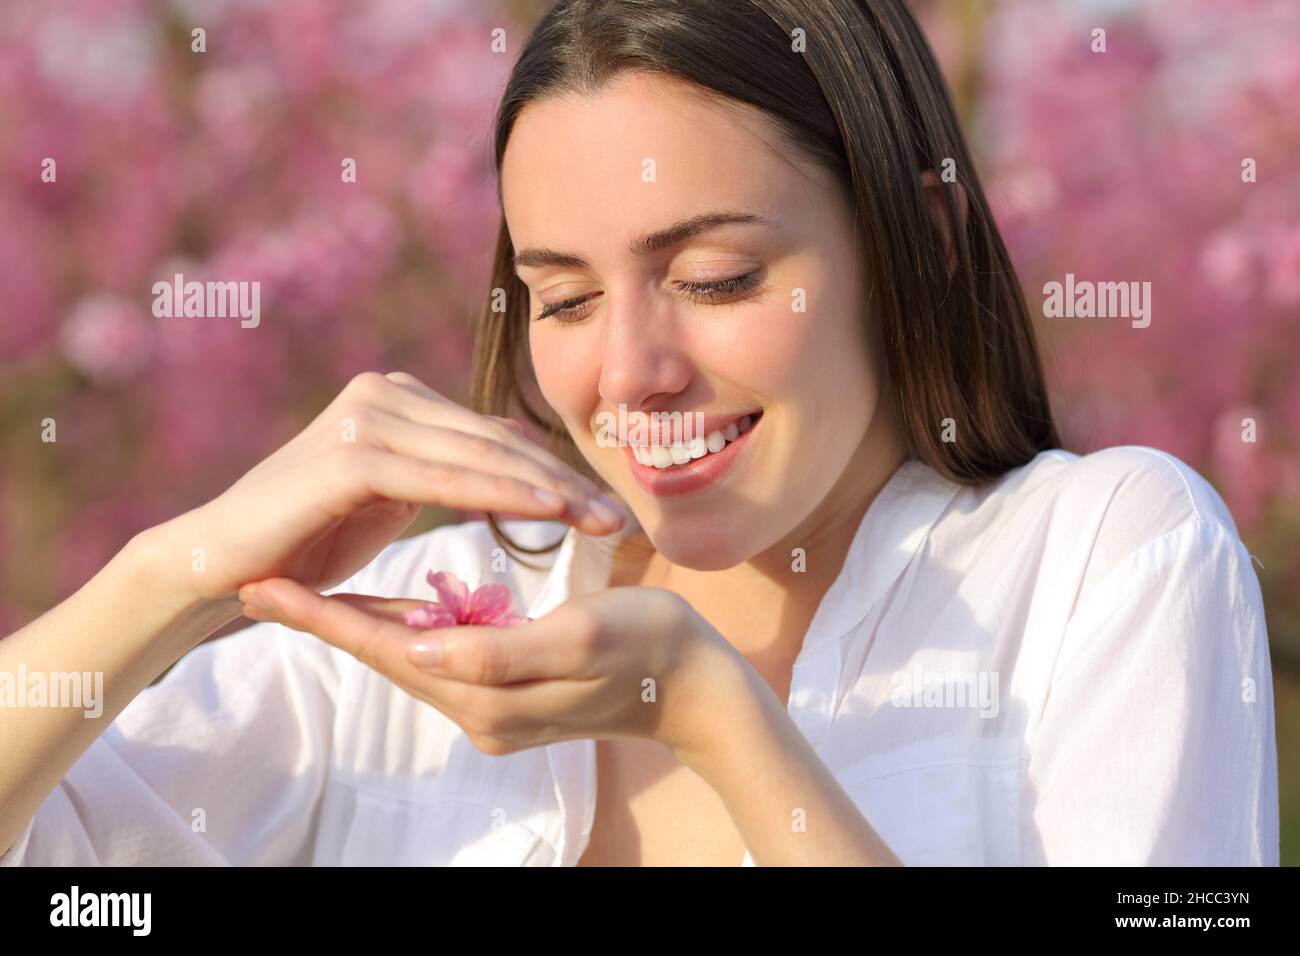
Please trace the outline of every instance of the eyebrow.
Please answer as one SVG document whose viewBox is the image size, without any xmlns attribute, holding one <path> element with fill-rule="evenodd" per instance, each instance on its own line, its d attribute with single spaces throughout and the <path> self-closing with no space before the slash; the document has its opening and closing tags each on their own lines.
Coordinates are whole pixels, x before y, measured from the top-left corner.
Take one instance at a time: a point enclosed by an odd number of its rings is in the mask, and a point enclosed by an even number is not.
<svg viewBox="0 0 1300 956">
<path fill-rule="evenodd" d="M 757 214 L 729 211 L 717 211 L 695 215 L 672 224 L 666 228 L 637 238 L 629 244 L 628 250 L 632 255 L 640 257 L 647 256 L 715 228 L 730 224 L 758 224 L 771 222 L 768 218 Z M 550 266 L 565 268 L 585 269 L 590 267 L 589 263 L 580 256 L 545 248 L 529 248 L 517 252 L 513 258 L 513 268 Z"/>
</svg>

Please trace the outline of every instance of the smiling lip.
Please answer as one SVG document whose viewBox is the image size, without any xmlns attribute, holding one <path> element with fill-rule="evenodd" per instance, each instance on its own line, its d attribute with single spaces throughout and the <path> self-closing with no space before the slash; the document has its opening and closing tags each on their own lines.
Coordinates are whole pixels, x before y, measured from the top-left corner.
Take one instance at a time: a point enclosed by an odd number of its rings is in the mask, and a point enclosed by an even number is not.
<svg viewBox="0 0 1300 956">
<path fill-rule="evenodd" d="M 719 482 L 732 468 L 750 437 L 762 421 L 762 410 L 753 413 L 752 425 L 718 452 L 710 453 L 681 465 L 663 469 L 641 464 L 636 459 L 630 446 L 624 446 L 623 450 L 634 478 L 643 490 L 655 497 L 672 497 L 696 493 Z"/>
</svg>

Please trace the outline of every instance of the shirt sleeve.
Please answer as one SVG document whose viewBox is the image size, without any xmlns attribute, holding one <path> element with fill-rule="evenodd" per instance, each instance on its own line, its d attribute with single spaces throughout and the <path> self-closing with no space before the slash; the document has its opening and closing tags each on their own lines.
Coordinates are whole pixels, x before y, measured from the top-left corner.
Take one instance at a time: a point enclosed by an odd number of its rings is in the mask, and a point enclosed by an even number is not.
<svg viewBox="0 0 1300 956">
<path fill-rule="evenodd" d="M 315 862 L 322 806 L 330 799 L 328 783 L 346 734 L 382 725 L 386 694 L 409 703 L 410 697 L 385 678 L 372 684 L 373 672 L 355 658 L 315 637 L 271 622 L 261 622 L 197 647 L 179 660 L 161 680 L 142 691 L 94 741 L 53 790 L 0 861 L 0 866 L 96 865 L 309 865 Z M 496 544 L 484 522 L 445 526 L 391 543 L 351 578 L 323 593 L 350 592 L 389 597 L 433 597 L 424 575 L 431 569 L 453 569 L 465 580 L 478 581 L 482 562 Z M 523 546 L 535 547 L 554 541 L 560 522 L 506 524 Z M 529 602 L 547 575 L 519 572 L 513 567 L 501 578 Z M 380 690 L 357 695 L 358 677 Z"/>
<path fill-rule="evenodd" d="M 1068 621 L 1039 723 L 1030 740 L 1021 861 L 1031 865 L 1279 865 L 1277 765 L 1271 671 L 1262 597 L 1249 554 L 1232 526 L 1214 517 L 1195 516 L 1130 553 L 1085 593 Z"/>
<path fill-rule="evenodd" d="M 195 647 L 159 681 L 138 694 L 71 767 L 0 861 L 0 866 L 137 865 L 282 865 L 311 863 L 319 798 L 329 768 L 340 652 L 313 637 L 268 621 Z"/>
</svg>

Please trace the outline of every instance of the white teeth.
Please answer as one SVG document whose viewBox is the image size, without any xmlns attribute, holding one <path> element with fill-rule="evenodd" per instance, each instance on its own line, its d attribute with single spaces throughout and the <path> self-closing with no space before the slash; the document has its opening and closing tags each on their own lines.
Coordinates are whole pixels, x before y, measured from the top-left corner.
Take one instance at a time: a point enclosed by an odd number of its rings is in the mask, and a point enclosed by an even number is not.
<svg viewBox="0 0 1300 956">
<path fill-rule="evenodd" d="M 723 428 L 709 433 L 705 436 L 698 436 L 683 444 L 641 446 L 632 444 L 633 456 L 638 463 L 646 467 L 664 469 L 682 465 L 711 453 L 717 453 L 753 426 L 754 417 L 748 415 L 730 423 Z"/>
</svg>

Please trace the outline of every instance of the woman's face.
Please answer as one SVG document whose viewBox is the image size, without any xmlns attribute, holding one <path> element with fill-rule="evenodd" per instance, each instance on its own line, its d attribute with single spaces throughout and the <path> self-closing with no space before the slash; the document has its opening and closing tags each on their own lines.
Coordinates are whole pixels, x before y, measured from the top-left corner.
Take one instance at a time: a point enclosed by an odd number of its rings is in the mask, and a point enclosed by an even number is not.
<svg viewBox="0 0 1300 956">
<path fill-rule="evenodd" d="M 563 420 L 585 459 L 629 505 L 657 550 L 674 564 L 706 571 L 730 567 L 768 550 L 817 518 L 815 511 L 855 478 L 846 472 L 894 424 L 881 398 L 884 370 L 873 321 L 867 323 L 869 287 L 849 203 L 830 175 L 782 143 L 770 121 L 750 106 L 703 96 L 694 87 L 658 74 L 623 73 L 596 95 L 548 97 L 530 104 L 518 118 L 502 162 L 502 197 L 519 276 L 530 289 L 530 348 L 542 395 Z M 673 413 L 660 427 L 636 428 L 638 414 Z M 698 218 L 719 215 L 749 220 L 712 223 Z"/>
</svg>

